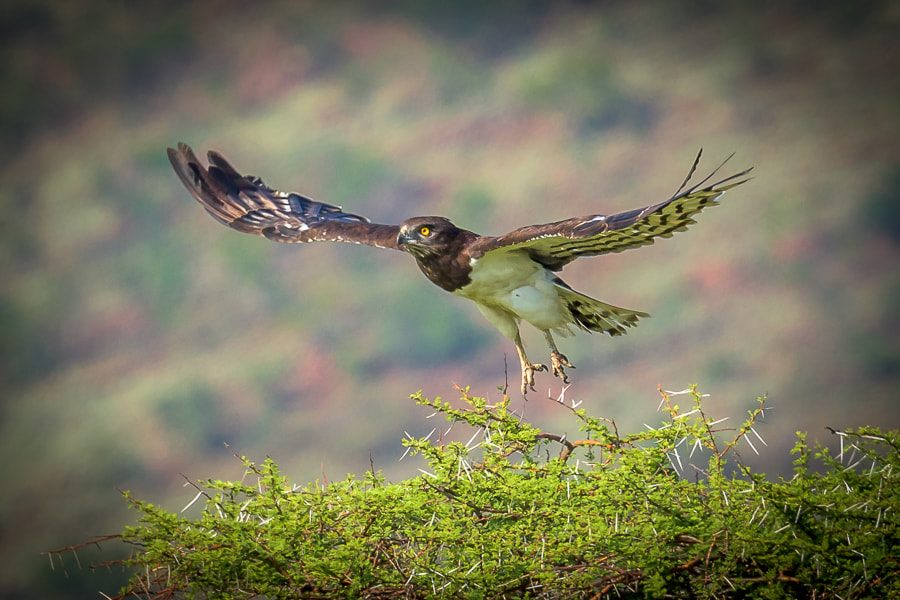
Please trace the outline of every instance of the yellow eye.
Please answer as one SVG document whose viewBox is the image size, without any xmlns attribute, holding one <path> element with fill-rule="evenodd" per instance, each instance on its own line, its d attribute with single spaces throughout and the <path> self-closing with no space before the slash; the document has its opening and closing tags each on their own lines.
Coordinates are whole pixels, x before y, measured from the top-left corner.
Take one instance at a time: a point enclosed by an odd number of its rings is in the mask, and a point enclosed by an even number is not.
<svg viewBox="0 0 900 600">
<path fill-rule="evenodd" d="M 431 232 L 431 228 L 427 226 L 424 226 L 420 227 L 419 232 L 421 236 L 425 237 L 429 236 Z"/>
</svg>

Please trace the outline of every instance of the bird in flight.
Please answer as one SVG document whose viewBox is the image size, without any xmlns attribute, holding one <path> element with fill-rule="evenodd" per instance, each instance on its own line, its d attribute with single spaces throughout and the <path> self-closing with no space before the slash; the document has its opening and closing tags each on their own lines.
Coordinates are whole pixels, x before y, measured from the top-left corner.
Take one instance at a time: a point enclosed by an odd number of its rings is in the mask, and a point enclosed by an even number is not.
<svg viewBox="0 0 900 600">
<path fill-rule="evenodd" d="M 707 206 L 714 205 L 724 192 L 748 180 L 744 177 L 751 169 L 714 181 L 715 176 L 728 159 L 703 180 L 688 188 L 703 151 L 697 156 L 685 180 L 673 196 L 657 204 L 610 215 L 588 215 L 545 224 L 528 225 L 499 236 L 483 236 L 455 226 L 448 218 L 437 216 L 413 217 L 398 225 L 376 224 L 363 217 L 293 192 L 280 192 L 266 185 L 258 177 L 242 175 L 218 152 L 208 151 L 208 166 L 203 165 L 187 144 L 179 143 L 177 148 L 168 148 L 168 158 L 187 190 L 216 220 L 238 231 L 286 243 L 327 241 L 352 243 L 404 251 L 413 256 L 424 275 L 440 288 L 475 302 L 482 314 L 504 335 L 514 342 L 521 365 L 521 393 L 534 390 L 535 372 L 548 370 L 568 384 L 565 368 L 575 368 L 559 350 L 552 335 L 569 336 L 577 329 L 620 335 L 648 314 L 607 304 L 575 291 L 556 274 L 578 257 L 618 252 L 654 243 L 656 237 L 669 237 L 695 223 L 693 216 Z M 550 350 L 550 364 L 532 363 L 526 354 L 518 327 L 523 320 L 543 333 Z"/>
</svg>

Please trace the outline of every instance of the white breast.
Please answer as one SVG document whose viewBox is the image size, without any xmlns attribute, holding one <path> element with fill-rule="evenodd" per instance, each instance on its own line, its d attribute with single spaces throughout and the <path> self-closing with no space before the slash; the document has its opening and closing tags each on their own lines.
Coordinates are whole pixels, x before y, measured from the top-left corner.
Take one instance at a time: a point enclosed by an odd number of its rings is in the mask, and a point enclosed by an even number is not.
<svg viewBox="0 0 900 600">
<path fill-rule="evenodd" d="M 492 309 L 500 309 L 511 314 L 517 319 L 524 320 L 540 330 L 554 330 L 568 333 L 568 324 L 573 321 L 573 317 L 557 293 L 556 277 L 554 273 L 529 258 L 524 252 L 490 252 L 482 258 L 472 261 L 471 283 L 453 293 Z"/>
</svg>

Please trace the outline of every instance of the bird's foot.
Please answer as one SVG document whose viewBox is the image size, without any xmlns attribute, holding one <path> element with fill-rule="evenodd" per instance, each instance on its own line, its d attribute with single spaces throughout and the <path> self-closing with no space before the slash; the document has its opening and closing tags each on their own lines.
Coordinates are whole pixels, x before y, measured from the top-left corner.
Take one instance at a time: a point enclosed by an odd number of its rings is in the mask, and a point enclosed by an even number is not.
<svg viewBox="0 0 900 600">
<path fill-rule="evenodd" d="M 527 393 L 529 387 L 532 391 L 536 391 L 534 387 L 535 382 L 534 377 L 535 372 L 545 371 L 546 369 L 545 365 L 541 364 L 535 364 L 525 360 L 522 364 L 522 379 L 521 390 L 524 397 Z"/>
<path fill-rule="evenodd" d="M 569 383 L 567 376 L 564 370 L 564 367 L 575 368 L 568 360 L 566 356 L 558 352 L 551 352 L 551 365 L 554 376 L 561 378 L 564 383 Z"/>
</svg>

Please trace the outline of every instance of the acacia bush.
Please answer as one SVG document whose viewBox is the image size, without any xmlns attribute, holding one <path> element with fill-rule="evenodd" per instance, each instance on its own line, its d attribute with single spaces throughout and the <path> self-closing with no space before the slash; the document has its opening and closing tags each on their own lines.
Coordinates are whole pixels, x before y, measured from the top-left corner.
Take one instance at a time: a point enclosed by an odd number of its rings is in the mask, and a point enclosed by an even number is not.
<svg viewBox="0 0 900 600">
<path fill-rule="evenodd" d="M 739 428 L 729 429 L 703 412 L 700 394 L 693 388 L 677 394 L 661 391 L 666 420 L 657 428 L 621 436 L 613 421 L 597 418 L 559 398 L 581 425 L 579 439 L 543 432 L 510 410 L 508 398 L 492 406 L 462 390 L 462 407 L 413 395 L 414 401 L 475 429 L 469 442 L 442 443 L 442 435 L 404 439 L 410 454 L 422 455 L 427 464 L 418 478 L 390 484 L 377 472 L 328 484 L 293 485 L 270 459 L 259 465 L 242 458 L 248 473 L 241 482 L 209 481 L 194 484 L 205 508 L 198 518 L 186 518 L 124 494 L 141 515 L 140 522 L 117 536 L 134 550 L 124 563 L 135 574 L 118 598 L 433 598 L 664 598 L 900 598 L 898 527 L 899 433 L 867 429 L 834 432 L 840 449 L 810 448 L 801 433 L 795 447 L 794 478 L 772 481 L 742 465 L 734 449 L 741 443 L 755 450 L 764 442 L 753 425 L 764 415 L 764 398 Z M 689 399 L 685 411 L 675 401 Z"/>
</svg>

